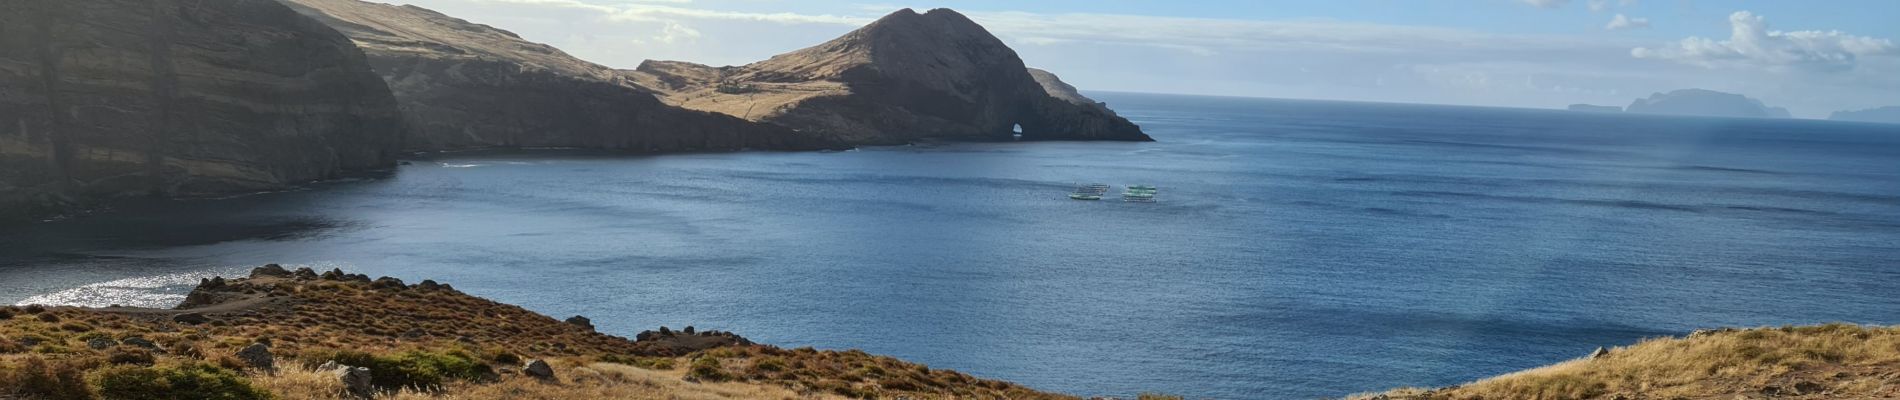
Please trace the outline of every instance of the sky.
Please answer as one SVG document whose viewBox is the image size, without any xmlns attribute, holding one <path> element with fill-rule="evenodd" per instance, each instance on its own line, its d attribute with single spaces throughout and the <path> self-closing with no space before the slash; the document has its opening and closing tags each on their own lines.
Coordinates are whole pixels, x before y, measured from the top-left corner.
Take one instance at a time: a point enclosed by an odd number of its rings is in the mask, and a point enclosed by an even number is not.
<svg viewBox="0 0 1900 400">
<path fill-rule="evenodd" d="M 1693 88 L 1739 93 L 1791 110 L 1797 117 L 1822 118 L 1834 111 L 1900 105 L 1900 0 L 1727 0 L 1371 0 L 1283 1 L 981 0 L 914 3 L 802 0 L 379 0 L 420 6 L 515 32 L 529 40 L 550 44 L 583 59 L 618 68 L 633 68 L 646 59 L 689 61 L 713 65 L 741 65 L 826 41 L 900 8 L 953 8 L 977 21 L 1014 48 L 1030 66 L 1049 70 L 1085 90 L 1545 108 L 1581 103 L 1621 106 L 1656 92 Z"/>
</svg>

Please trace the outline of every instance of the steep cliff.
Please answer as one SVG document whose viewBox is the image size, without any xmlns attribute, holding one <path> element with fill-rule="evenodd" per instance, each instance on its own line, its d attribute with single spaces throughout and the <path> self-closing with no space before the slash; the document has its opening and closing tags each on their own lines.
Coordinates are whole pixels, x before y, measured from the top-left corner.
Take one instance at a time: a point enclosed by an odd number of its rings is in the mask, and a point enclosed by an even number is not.
<svg viewBox="0 0 1900 400">
<path fill-rule="evenodd" d="M 134 195 L 200 195 L 274 189 L 362 169 L 389 166 L 399 150 L 401 122 L 395 102 L 383 82 L 371 73 L 360 51 L 338 33 L 277 3 L 235 0 L 0 0 L 0 219 L 16 219 L 99 198 Z"/>
<path fill-rule="evenodd" d="M 666 95 L 668 103 L 791 127 L 856 144 L 891 144 L 926 138 L 1008 139 L 1019 125 L 1024 140 L 1151 140 L 1140 128 L 1085 97 L 1053 95 L 1035 78 L 1016 53 L 978 24 L 949 9 L 936 9 L 923 14 L 905 8 L 832 41 L 744 66 L 715 67 L 679 62 L 649 61 L 626 76 Z"/>
<path fill-rule="evenodd" d="M 511 32 L 462 20 L 414 6 L 396 6 L 352 0 L 282 0 L 342 32 L 365 50 L 375 71 L 389 83 L 412 130 L 405 144 L 414 151 L 498 147 L 575 147 L 640 151 L 679 151 L 733 149 L 812 149 L 838 146 L 785 128 L 712 113 L 671 107 L 611 69 L 580 60 L 550 46 L 526 41 Z"/>
<path fill-rule="evenodd" d="M 1656 93 L 1644 99 L 1638 99 L 1626 108 L 1626 112 L 1637 113 L 1706 116 L 1766 118 L 1790 118 L 1789 112 L 1784 108 L 1766 106 L 1760 101 L 1742 95 L 1699 89 L 1683 89 L 1664 93 Z"/>
</svg>

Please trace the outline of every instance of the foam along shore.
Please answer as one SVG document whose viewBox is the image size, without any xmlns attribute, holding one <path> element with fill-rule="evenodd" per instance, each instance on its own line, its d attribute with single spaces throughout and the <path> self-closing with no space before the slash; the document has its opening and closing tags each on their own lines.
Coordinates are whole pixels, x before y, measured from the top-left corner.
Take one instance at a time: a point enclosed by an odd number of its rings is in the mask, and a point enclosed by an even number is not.
<svg viewBox="0 0 1900 400">
<path fill-rule="evenodd" d="M 92 399 L 97 398 L 183 399 L 196 398 L 344 399 L 349 398 L 549 399 L 962 398 L 1071 399 L 1077 398 L 851 350 L 784 349 L 752 342 L 734 333 L 683 328 L 642 331 L 633 339 L 597 332 L 589 318 L 577 316 L 562 320 L 470 295 L 432 280 L 409 284 L 392 277 L 375 278 L 339 271 L 288 270 L 273 264 L 254 269 L 247 278 L 203 280 L 176 308 L 0 306 L 0 398 Z"/>
</svg>

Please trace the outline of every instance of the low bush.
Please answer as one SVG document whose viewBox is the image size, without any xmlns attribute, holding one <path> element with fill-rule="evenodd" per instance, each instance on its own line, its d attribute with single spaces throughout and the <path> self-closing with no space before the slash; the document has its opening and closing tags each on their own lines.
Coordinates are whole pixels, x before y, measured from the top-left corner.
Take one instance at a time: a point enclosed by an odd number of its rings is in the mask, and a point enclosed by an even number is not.
<svg viewBox="0 0 1900 400">
<path fill-rule="evenodd" d="M 49 361 L 37 356 L 28 356 L 0 366 L 0 388 L 4 388 L 6 392 L 0 392 L 0 398 L 9 395 L 18 395 L 24 398 L 41 398 L 49 400 L 92 399 L 92 393 L 85 380 L 83 366 L 67 361 Z"/>
<path fill-rule="evenodd" d="M 731 377 L 724 370 L 718 358 L 708 355 L 702 355 L 692 361 L 686 376 L 700 380 L 713 382 L 729 380 Z"/>
<path fill-rule="evenodd" d="M 93 373 L 92 380 L 101 397 L 108 399 L 198 400 L 248 400 L 273 398 L 269 393 L 255 386 L 232 370 L 199 363 L 191 363 L 174 367 L 155 367 L 121 366 L 108 367 Z"/>
<path fill-rule="evenodd" d="M 422 390 L 435 390 L 451 380 L 482 380 L 492 375 L 492 370 L 486 365 L 481 363 L 471 354 L 460 351 L 436 352 L 415 350 L 392 355 L 377 355 L 354 351 L 341 351 L 318 356 L 317 360 L 334 361 L 342 364 L 370 369 L 374 386 L 386 389 L 397 389 L 410 388 Z"/>
</svg>

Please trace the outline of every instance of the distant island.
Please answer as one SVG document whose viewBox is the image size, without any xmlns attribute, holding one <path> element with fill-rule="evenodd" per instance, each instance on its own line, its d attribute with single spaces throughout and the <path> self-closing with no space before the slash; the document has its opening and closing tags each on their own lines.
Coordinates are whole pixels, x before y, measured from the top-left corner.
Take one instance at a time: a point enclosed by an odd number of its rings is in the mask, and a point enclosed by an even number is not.
<svg viewBox="0 0 1900 400">
<path fill-rule="evenodd" d="M 1790 118 L 1790 114 L 1786 109 L 1766 106 L 1763 102 L 1742 95 L 1701 89 L 1683 89 L 1664 93 L 1655 93 L 1646 98 L 1637 99 L 1624 109 L 1631 113 L 1754 118 Z"/>
<path fill-rule="evenodd" d="M 1900 124 L 1900 106 L 1886 106 L 1877 108 L 1854 111 L 1838 111 L 1831 114 L 1829 120 L 1882 123 Z"/>
<path fill-rule="evenodd" d="M 1572 104 L 1567 107 L 1567 110 L 1571 111 L 1590 112 L 1623 112 L 1623 108 L 1619 106 L 1605 106 L 1585 104 Z"/>
</svg>

